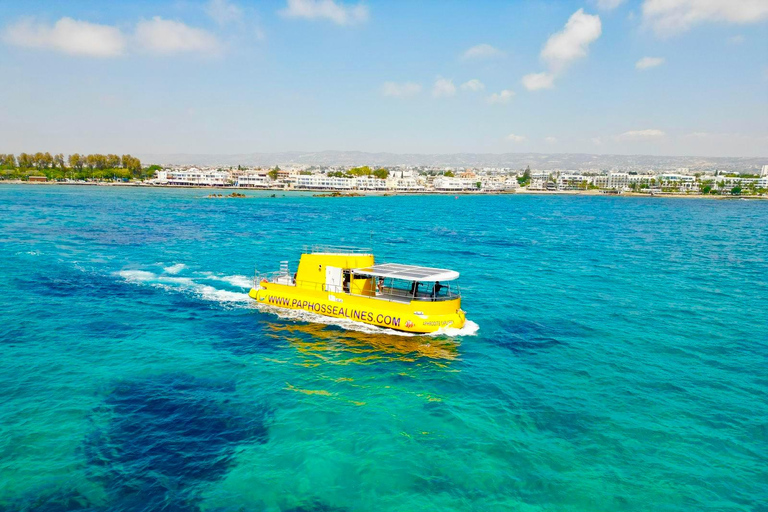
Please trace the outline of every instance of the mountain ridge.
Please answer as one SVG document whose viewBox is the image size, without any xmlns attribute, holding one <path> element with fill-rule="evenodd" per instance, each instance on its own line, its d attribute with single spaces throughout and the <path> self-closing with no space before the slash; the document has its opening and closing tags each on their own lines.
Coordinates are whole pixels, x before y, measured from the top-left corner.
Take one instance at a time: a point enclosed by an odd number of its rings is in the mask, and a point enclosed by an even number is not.
<svg viewBox="0 0 768 512">
<path fill-rule="evenodd" d="M 439 154 L 401 153 L 326 150 L 311 152 L 292 151 L 278 152 L 262 152 L 235 154 L 139 154 L 143 162 L 164 165 L 233 166 L 313 165 L 322 166 L 355 166 L 360 165 L 385 166 L 478 167 L 491 167 L 524 168 L 528 166 L 535 169 L 573 169 L 672 168 L 683 167 L 699 170 L 715 169 L 749 171 L 759 170 L 768 161 L 768 157 L 714 157 L 692 156 L 622 155 L 577 153 L 461 153 Z"/>
</svg>

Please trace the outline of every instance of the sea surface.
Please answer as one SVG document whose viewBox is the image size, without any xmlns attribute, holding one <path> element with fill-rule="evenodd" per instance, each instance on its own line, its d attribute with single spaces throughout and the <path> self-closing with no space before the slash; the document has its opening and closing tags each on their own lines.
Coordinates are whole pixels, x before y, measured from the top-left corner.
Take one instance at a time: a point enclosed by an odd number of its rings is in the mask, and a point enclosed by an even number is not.
<svg viewBox="0 0 768 512">
<path fill-rule="evenodd" d="M 562 196 L 445 196 L 322 198 L 301 194 L 246 192 L 246 199 L 207 199 L 209 191 L 104 187 L 0 185 L 0 511 L 447 511 L 768 511 L 768 202 Z M 292 271 L 303 248 L 314 243 L 372 247 L 379 259 L 460 270 L 463 304 L 471 323 L 452 335 L 404 336 L 394 332 L 261 310 L 246 296 L 255 270 L 270 271 L 289 259 Z"/>
</svg>

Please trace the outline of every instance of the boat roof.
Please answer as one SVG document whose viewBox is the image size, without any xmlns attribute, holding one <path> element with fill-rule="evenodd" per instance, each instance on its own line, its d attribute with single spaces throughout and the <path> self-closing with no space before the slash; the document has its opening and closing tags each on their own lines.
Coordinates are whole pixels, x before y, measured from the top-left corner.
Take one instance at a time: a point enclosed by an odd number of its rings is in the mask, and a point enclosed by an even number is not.
<svg viewBox="0 0 768 512">
<path fill-rule="evenodd" d="M 354 274 L 364 274 L 377 277 L 388 277 L 412 281 L 448 281 L 457 279 L 460 275 L 458 272 L 446 269 L 434 268 L 410 265 L 391 263 L 386 263 L 363 268 L 353 269 Z"/>
</svg>

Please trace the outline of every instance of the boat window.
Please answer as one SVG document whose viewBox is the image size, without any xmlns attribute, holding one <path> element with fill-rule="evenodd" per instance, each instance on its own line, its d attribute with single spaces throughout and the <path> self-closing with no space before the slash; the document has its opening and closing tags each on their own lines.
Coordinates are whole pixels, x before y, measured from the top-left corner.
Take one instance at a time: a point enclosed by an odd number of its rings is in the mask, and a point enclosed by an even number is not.
<svg viewBox="0 0 768 512">
<path fill-rule="evenodd" d="M 437 290 L 435 288 L 435 282 L 427 282 L 406 280 L 387 277 L 389 278 L 374 278 L 376 283 L 375 294 L 378 296 L 387 296 L 409 300 L 422 300 L 426 301 L 435 300 L 446 300 L 456 298 L 459 294 L 458 286 L 455 281 L 441 283 Z M 355 274 L 356 279 L 361 275 Z"/>
</svg>

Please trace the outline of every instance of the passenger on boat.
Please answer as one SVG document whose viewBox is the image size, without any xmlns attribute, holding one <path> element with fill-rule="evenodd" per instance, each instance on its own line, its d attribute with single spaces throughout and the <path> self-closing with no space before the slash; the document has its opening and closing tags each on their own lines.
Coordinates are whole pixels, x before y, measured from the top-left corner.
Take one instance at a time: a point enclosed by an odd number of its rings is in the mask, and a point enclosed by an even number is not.
<svg viewBox="0 0 768 512">
<path fill-rule="evenodd" d="M 414 281 L 411 288 L 411 295 L 415 297 L 418 295 L 418 289 L 421 284 L 420 282 L 416 281 Z"/>
<path fill-rule="evenodd" d="M 440 281 L 436 281 L 434 286 L 432 296 L 433 298 L 437 296 L 442 288 L 444 288 L 445 287 L 438 282 Z"/>
<path fill-rule="evenodd" d="M 384 279 L 383 277 L 379 277 L 378 279 L 377 290 L 378 294 L 382 294 L 384 290 Z"/>
</svg>

